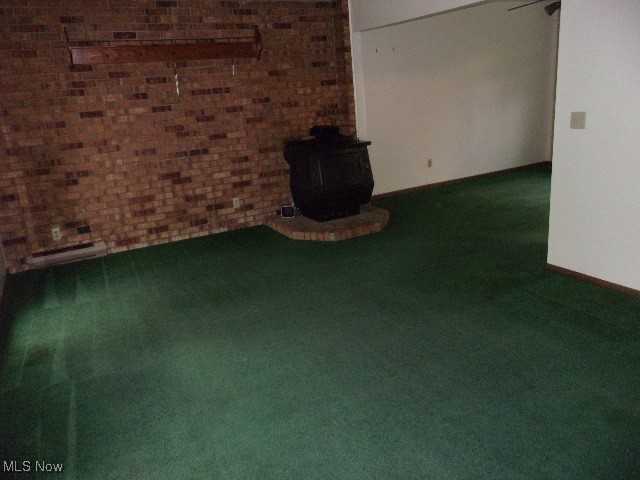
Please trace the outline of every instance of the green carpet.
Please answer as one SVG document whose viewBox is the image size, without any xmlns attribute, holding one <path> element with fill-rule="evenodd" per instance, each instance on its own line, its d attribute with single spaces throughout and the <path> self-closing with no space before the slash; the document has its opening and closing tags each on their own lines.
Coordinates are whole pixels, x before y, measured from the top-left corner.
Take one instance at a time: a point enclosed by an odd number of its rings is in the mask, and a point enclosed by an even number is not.
<svg viewBox="0 0 640 480">
<path fill-rule="evenodd" d="M 513 173 L 377 200 L 374 204 L 391 210 L 391 225 L 381 233 L 337 243 L 294 242 L 264 227 L 199 238 L 12 276 L 8 285 L 0 373 L 0 461 L 30 461 L 31 472 L 15 478 L 37 478 L 35 461 L 64 464 L 61 478 L 100 479 L 613 479 L 640 478 L 640 299 L 545 271 L 550 172 L 540 169 Z"/>
</svg>

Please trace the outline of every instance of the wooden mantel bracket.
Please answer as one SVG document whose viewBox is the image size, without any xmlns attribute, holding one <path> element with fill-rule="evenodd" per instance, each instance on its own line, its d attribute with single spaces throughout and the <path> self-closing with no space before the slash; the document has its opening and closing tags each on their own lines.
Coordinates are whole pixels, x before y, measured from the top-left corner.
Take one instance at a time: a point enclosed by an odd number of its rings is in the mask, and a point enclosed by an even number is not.
<svg viewBox="0 0 640 480">
<path fill-rule="evenodd" d="M 254 37 L 240 37 L 215 39 L 142 41 L 130 40 L 91 43 L 93 42 L 76 42 L 82 45 L 74 45 L 67 40 L 72 65 L 112 64 L 145 62 L 194 60 L 232 58 L 255 58 L 260 59 L 262 48 L 262 40 L 259 28 L 254 26 Z"/>
</svg>

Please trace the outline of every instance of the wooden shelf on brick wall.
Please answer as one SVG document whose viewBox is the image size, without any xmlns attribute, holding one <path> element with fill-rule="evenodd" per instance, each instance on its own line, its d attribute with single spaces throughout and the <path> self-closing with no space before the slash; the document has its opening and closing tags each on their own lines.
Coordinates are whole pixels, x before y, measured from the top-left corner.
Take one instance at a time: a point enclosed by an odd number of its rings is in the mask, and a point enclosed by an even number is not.
<svg viewBox="0 0 640 480">
<path fill-rule="evenodd" d="M 130 39 L 121 43 L 113 41 L 97 44 L 81 45 L 73 45 L 68 41 L 71 63 L 75 65 L 110 64 L 147 62 L 213 59 L 230 58 L 260 58 L 262 47 L 261 33 L 256 25 L 253 37 L 242 37 L 215 39 L 176 40 L 144 41 L 144 44 L 133 44 Z"/>
</svg>

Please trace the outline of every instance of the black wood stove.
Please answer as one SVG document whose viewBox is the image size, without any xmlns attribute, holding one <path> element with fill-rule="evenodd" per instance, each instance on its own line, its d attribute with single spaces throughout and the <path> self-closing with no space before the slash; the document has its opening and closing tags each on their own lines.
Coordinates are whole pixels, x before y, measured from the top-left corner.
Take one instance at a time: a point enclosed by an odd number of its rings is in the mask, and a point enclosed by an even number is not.
<svg viewBox="0 0 640 480">
<path fill-rule="evenodd" d="M 284 156 L 290 167 L 290 184 L 293 201 L 306 217 L 319 221 L 324 221 L 356 215 L 360 212 L 360 206 L 370 202 L 374 184 L 367 148 L 372 143 L 342 136 L 327 136 L 314 139 L 288 142 L 285 146 Z"/>
</svg>

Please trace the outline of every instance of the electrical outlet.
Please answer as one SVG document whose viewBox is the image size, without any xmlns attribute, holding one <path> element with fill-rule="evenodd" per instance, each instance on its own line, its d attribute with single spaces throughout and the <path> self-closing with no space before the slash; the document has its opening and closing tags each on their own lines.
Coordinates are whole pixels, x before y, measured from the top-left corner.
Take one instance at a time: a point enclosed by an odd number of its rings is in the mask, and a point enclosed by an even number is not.
<svg viewBox="0 0 640 480">
<path fill-rule="evenodd" d="M 432 159 L 428 159 L 427 162 L 427 167 L 430 168 L 432 167 Z"/>
<path fill-rule="evenodd" d="M 57 227 L 55 227 L 51 229 L 52 236 L 55 241 L 57 241 L 61 239 L 61 232 L 59 228 Z"/>
<path fill-rule="evenodd" d="M 239 208 L 240 206 L 240 198 L 236 197 L 234 198 L 233 199 L 233 207 L 235 208 Z"/>
<path fill-rule="evenodd" d="M 586 129 L 586 112 L 571 112 L 570 123 L 570 129 Z"/>
</svg>

